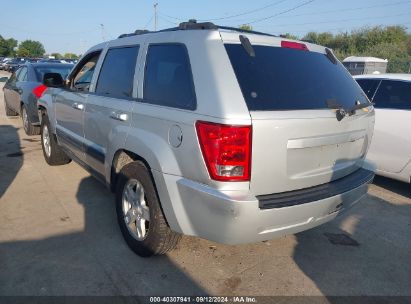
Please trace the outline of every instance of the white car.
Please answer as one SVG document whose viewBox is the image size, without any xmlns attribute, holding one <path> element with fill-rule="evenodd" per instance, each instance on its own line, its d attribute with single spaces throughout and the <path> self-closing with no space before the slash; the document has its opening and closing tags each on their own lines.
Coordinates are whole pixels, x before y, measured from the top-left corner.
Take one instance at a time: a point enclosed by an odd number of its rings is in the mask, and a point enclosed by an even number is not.
<svg viewBox="0 0 411 304">
<path fill-rule="evenodd" d="M 375 103 L 376 115 L 376 121 L 374 135 L 367 158 L 377 166 L 377 174 L 409 183 L 411 182 L 411 94 L 411 74 L 380 74 L 378 75 L 363 75 L 354 77 L 372 102 Z"/>
</svg>

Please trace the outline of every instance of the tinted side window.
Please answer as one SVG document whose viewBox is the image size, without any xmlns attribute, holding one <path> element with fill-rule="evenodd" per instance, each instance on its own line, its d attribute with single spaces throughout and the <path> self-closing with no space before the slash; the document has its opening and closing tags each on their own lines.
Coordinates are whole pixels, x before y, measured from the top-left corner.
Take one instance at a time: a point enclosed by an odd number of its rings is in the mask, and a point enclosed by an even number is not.
<svg viewBox="0 0 411 304">
<path fill-rule="evenodd" d="M 19 82 L 27 81 L 27 69 L 28 68 L 25 67 L 21 68 L 21 70 L 17 78 Z"/>
<path fill-rule="evenodd" d="M 374 98 L 376 108 L 381 108 L 404 109 L 411 109 L 411 83 L 409 82 L 401 81 L 383 80 Z"/>
<path fill-rule="evenodd" d="M 10 76 L 12 77 L 10 77 L 8 82 L 16 82 L 17 80 L 17 78 L 22 68 L 19 69 Z"/>
<path fill-rule="evenodd" d="M 368 79 L 357 79 L 357 81 L 363 90 L 366 94 L 370 101 L 372 101 L 376 90 L 377 89 L 380 82 L 380 80 Z"/>
<path fill-rule="evenodd" d="M 76 70 L 72 83 L 72 88 L 75 90 L 88 92 L 96 66 L 98 60 L 101 52 L 97 52 L 92 54 L 85 59 Z"/>
<path fill-rule="evenodd" d="M 194 87 L 190 65 L 187 51 L 184 45 L 176 44 L 166 44 L 162 45 L 150 45 L 148 51 L 145 74 L 144 89 L 144 101 L 150 103 L 170 107 L 193 110 L 196 108 L 196 100 Z"/>
<path fill-rule="evenodd" d="M 95 93 L 105 95 L 103 96 L 122 98 L 126 97 L 131 98 L 132 96 L 134 73 L 139 49 L 138 45 L 131 47 L 115 48 L 108 51 L 101 69 Z"/>
</svg>

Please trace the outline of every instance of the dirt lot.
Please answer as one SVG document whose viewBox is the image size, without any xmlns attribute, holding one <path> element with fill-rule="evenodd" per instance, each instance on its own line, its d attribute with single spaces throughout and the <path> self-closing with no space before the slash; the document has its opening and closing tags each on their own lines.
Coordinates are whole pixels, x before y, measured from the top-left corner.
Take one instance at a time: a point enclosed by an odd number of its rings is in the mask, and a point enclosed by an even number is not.
<svg viewBox="0 0 411 304">
<path fill-rule="evenodd" d="M 349 212 L 335 221 L 312 230 L 263 243 L 240 246 L 226 246 L 195 238 L 184 237 L 178 248 L 166 256 L 149 259 L 139 258 L 127 248 L 116 223 L 113 195 L 75 163 L 60 167 L 48 167 L 44 161 L 38 136 L 29 137 L 24 134 L 20 118 L 7 118 L 4 113 L 3 95 L 0 91 L 0 295 L 196 295 L 200 294 L 231 295 L 411 295 L 411 189 L 409 185 L 380 178 L 370 188 L 368 196 Z M 350 237 L 341 239 L 341 233 Z"/>
</svg>

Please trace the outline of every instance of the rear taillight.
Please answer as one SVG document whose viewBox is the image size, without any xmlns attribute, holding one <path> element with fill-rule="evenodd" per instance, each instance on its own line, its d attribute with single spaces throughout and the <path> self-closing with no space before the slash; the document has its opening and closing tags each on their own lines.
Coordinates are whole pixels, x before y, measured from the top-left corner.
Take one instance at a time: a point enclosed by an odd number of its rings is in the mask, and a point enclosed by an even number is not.
<svg viewBox="0 0 411 304">
<path fill-rule="evenodd" d="M 249 181 L 251 172 L 251 149 L 252 133 L 251 126 L 239 126 L 227 125 L 198 121 L 196 127 L 200 145 L 202 152 L 210 177 L 215 180 L 222 181 Z"/>
<path fill-rule="evenodd" d="M 33 93 L 37 99 L 39 99 L 47 89 L 47 86 L 46 86 L 42 84 L 38 86 L 32 90 Z"/>
<path fill-rule="evenodd" d="M 296 50 L 308 51 L 308 49 L 306 45 L 302 43 L 295 42 L 289 41 L 281 41 L 281 47 L 283 48 L 298 49 Z"/>
</svg>

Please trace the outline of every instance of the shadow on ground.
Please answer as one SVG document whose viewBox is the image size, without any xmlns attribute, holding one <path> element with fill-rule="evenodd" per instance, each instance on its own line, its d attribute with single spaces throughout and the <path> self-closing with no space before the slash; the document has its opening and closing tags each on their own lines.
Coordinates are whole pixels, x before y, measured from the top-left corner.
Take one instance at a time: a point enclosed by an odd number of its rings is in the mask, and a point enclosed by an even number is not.
<svg viewBox="0 0 411 304">
<path fill-rule="evenodd" d="M 383 178 L 376 177 L 376 185 L 388 190 L 388 196 L 394 197 L 394 200 L 386 201 L 383 194 L 378 196 L 368 195 L 368 199 L 364 199 L 347 214 L 337 219 L 335 223 L 331 223 L 297 235 L 297 244 L 294 251 L 294 260 L 304 274 L 312 280 L 323 294 L 329 296 L 363 295 L 402 296 L 411 296 L 411 264 L 405 261 L 411 261 L 411 203 L 401 203 L 410 197 L 410 188 L 407 184 Z M 332 297 L 329 302 L 333 302 Z"/>
<path fill-rule="evenodd" d="M 21 168 L 24 160 L 20 145 L 19 135 L 17 134 L 18 129 L 10 125 L 0 125 L 0 199 L 9 187 L 15 178 L 17 174 Z"/>
<path fill-rule="evenodd" d="M 144 259 L 140 258 L 130 251 L 123 240 L 116 221 L 114 199 L 113 195 L 93 178 L 89 177 L 82 180 L 77 193 L 77 200 L 84 207 L 85 225 L 83 231 L 32 241 L 4 242 L 0 244 L 0 295 L 152 295 L 197 295 L 206 293 L 200 287 L 166 256 Z M 60 221 L 70 221 L 70 218 L 61 218 Z"/>
<path fill-rule="evenodd" d="M 409 184 L 392 179 L 380 176 L 376 176 L 374 180 L 374 184 L 384 189 L 394 193 L 400 195 L 409 199 L 411 199 L 411 184 Z"/>
</svg>

